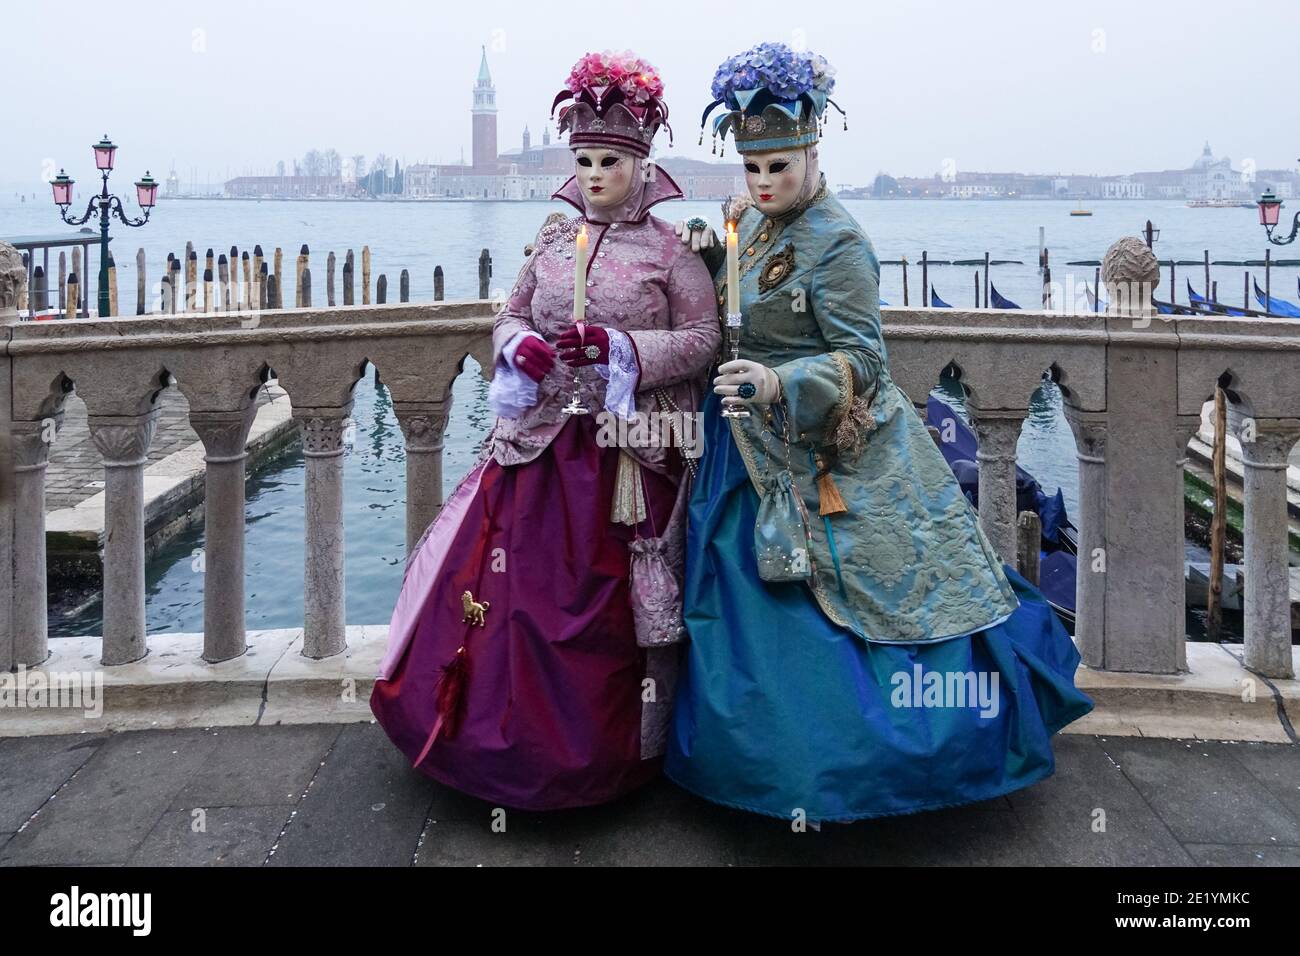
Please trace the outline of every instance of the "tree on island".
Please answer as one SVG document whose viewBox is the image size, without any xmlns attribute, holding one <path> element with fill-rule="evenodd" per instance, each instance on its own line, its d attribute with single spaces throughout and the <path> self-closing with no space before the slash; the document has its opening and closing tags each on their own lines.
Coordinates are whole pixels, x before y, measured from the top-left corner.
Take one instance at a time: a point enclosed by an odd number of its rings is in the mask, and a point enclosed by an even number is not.
<svg viewBox="0 0 1300 956">
<path fill-rule="evenodd" d="M 403 193 L 403 173 L 397 160 L 392 161 L 393 172 L 388 172 L 390 162 L 386 155 L 380 153 L 371 164 L 371 171 L 368 176 L 358 177 L 357 186 L 373 196 Z"/>
<path fill-rule="evenodd" d="M 875 198 L 889 198 L 899 195 L 899 187 L 897 181 L 892 177 L 882 172 L 876 176 L 871 187 L 870 194 Z"/>
</svg>

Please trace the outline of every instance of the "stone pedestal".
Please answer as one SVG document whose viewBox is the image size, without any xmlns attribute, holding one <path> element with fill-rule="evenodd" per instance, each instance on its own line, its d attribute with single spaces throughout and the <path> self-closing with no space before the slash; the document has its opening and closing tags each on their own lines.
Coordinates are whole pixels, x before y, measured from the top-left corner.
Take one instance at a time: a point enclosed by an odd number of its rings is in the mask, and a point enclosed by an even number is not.
<svg viewBox="0 0 1300 956">
<path fill-rule="evenodd" d="M 1102 272 L 1110 296 L 1106 321 L 1111 338 L 1106 357 L 1105 562 L 1104 641 L 1102 666 L 1108 670 L 1174 673 L 1185 668 L 1185 611 L 1183 501 L 1183 462 L 1188 438 L 1177 412 L 1178 338 L 1174 321 L 1157 315 L 1150 299 L 1160 277 L 1153 252 L 1134 236 L 1115 242 L 1106 253 Z"/>
</svg>

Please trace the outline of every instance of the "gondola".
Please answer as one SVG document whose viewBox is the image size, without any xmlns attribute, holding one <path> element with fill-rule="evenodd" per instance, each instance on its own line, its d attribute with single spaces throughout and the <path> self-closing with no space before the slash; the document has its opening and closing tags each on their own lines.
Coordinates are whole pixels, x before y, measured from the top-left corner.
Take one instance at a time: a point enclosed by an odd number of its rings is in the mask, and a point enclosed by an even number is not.
<svg viewBox="0 0 1300 956">
<path fill-rule="evenodd" d="M 990 301 L 993 308 L 1002 309 L 1021 309 L 1019 305 L 1003 296 L 997 291 L 995 286 L 990 281 L 989 286 Z"/>
<path fill-rule="evenodd" d="M 1049 496 L 1033 476 L 1017 465 L 1016 470 L 1017 513 L 1029 509 L 1039 515 L 1042 527 L 1040 550 L 1040 590 L 1067 627 L 1072 629 L 1075 621 L 1078 531 L 1068 517 L 1061 491 Z M 939 447 L 969 501 L 978 508 L 978 489 L 977 438 L 970 426 L 949 404 L 932 394 L 927 401 L 927 425 L 938 429 L 941 439 Z"/>
</svg>

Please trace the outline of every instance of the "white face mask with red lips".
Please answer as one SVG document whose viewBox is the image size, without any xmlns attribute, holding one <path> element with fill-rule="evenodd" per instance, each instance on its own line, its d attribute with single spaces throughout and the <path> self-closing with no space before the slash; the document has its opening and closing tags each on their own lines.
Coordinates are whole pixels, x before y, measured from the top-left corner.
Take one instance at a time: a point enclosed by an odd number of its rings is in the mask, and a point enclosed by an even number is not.
<svg viewBox="0 0 1300 956">
<path fill-rule="evenodd" d="M 816 147 L 797 148 L 745 153 L 743 157 L 747 186 L 750 196 L 758 210 L 768 217 L 779 216 L 812 196 L 820 179 Z"/>
<path fill-rule="evenodd" d="M 612 208 L 625 201 L 631 194 L 640 174 L 636 158 L 630 154 L 607 148 L 582 147 L 575 150 L 575 174 L 583 197 L 590 206 L 596 208 Z"/>
</svg>

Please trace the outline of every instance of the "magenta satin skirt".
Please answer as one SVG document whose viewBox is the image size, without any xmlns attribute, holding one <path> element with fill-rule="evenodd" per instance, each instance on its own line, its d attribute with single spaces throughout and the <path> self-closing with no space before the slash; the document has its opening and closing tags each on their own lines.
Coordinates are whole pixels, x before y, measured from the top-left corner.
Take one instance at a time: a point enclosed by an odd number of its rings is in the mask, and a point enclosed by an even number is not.
<svg viewBox="0 0 1300 956">
<path fill-rule="evenodd" d="M 478 466 L 477 486 L 461 508 L 444 507 L 422 547 L 448 549 L 432 581 L 408 572 L 399 604 L 412 598 L 408 588 L 424 590 L 414 631 L 387 678 L 377 681 L 370 700 L 372 712 L 392 740 L 420 770 L 444 784 L 505 807 L 540 811 L 604 803 L 647 782 L 660 772 L 661 758 L 641 759 L 641 696 L 646 654 L 636 643 L 628 587 L 630 526 L 609 521 L 619 450 L 597 445 L 598 422 L 591 416 L 573 416 L 536 460 L 506 468 L 491 460 Z M 463 643 L 469 664 L 459 727 L 449 738 L 443 729 L 429 742 L 437 716 L 437 683 Z M 668 521 L 677 490 L 672 479 L 643 468 L 647 504 L 660 533 Z M 462 593 L 469 590 L 476 602 L 488 604 L 483 627 L 463 622 Z M 636 529 L 643 536 L 653 535 L 649 519 Z"/>
</svg>

